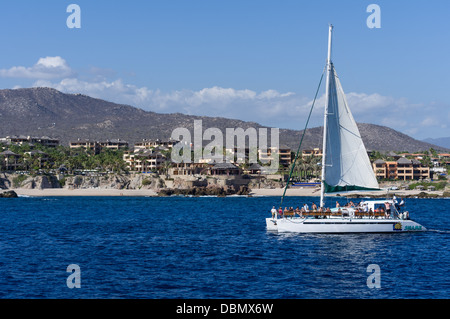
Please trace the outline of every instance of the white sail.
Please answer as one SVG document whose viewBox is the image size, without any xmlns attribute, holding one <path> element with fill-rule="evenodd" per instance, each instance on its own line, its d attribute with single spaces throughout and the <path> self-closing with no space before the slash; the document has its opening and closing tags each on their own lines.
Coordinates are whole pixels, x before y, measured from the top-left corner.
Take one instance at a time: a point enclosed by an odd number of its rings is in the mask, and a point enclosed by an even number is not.
<svg viewBox="0 0 450 319">
<path fill-rule="evenodd" d="M 325 172 L 324 181 L 325 193 L 338 192 L 354 190 L 367 190 L 380 189 L 372 168 L 358 128 L 349 108 L 340 82 L 332 63 L 330 61 L 330 67 L 328 86 L 328 104 L 326 110 L 326 139 L 325 143 L 326 147 L 325 156 Z"/>
</svg>

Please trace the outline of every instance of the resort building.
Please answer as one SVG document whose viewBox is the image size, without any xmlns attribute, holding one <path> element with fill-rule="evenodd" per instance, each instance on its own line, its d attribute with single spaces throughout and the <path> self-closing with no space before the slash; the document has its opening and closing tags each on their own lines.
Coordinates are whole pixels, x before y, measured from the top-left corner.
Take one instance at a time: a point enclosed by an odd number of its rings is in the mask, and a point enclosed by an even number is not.
<svg viewBox="0 0 450 319">
<path fill-rule="evenodd" d="M 80 148 L 85 150 L 86 151 L 90 151 L 94 153 L 95 154 L 99 154 L 101 150 L 101 146 L 100 143 L 94 140 L 84 139 L 85 140 L 79 139 L 76 141 L 70 142 L 69 145 L 71 149 L 75 149 Z"/>
<path fill-rule="evenodd" d="M 264 168 L 260 165 L 256 163 L 254 163 L 249 166 L 249 167 L 245 169 L 245 173 L 252 175 L 260 175 L 264 170 Z"/>
<path fill-rule="evenodd" d="M 170 168 L 169 169 L 169 174 L 172 176 L 190 176 L 194 175 L 203 174 L 208 167 L 210 166 L 204 163 L 172 163 Z"/>
<path fill-rule="evenodd" d="M 20 155 L 17 154 L 9 150 L 0 153 L 0 165 L 2 169 L 2 170 L 11 171 L 16 170 L 21 167 L 22 167 L 22 163 L 19 162 Z"/>
<path fill-rule="evenodd" d="M 291 154 L 291 150 L 288 146 L 282 145 L 281 144 L 278 148 L 276 147 L 271 147 L 267 148 L 267 150 L 263 152 L 263 150 L 259 149 L 258 152 L 259 156 L 259 160 L 264 163 L 268 163 L 275 159 L 274 155 L 275 156 L 279 156 L 279 164 L 285 167 L 289 167 L 290 166 L 292 161 Z"/>
<path fill-rule="evenodd" d="M 140 142 L 138 142 L 134 144 L 134 149 L 147 149 L 160 147 L 161 148 L 171 149 L 174 145 L 178 143 L 179 141 L 171 139 L 165 141 L 157 139 L 156 140 L 144 139 Z"/>
<path fill-rule="evenodd" d="M 226 148 L 225 151 L 225 156 L 226 156 L 223 161 L 224 163 L 226 157 L 230 157 L 232 163 L 239 164 L 243 163 L 256 162 L 258 158 L 258 149 L 256 148 L 250 149 L 249 147 L 241 148 L 235 147 L 233 148 Z"/>
<path fill-rule="evenodd" d="M 211 156 L 201 156 L 203 157 L 198 160 L 198 163 L 203 164 L 212 164 L 222 162 L 226 162 L 227 160 L 226 156 L 220 155 L 213 155 Z"/>
<path fill-rule="evenodd" d="M 100 145 L 102 149 L 114 149 L 112 150 L 127 149 L 128 147 L 128 142 L 124 141 L 120 139 L 113 139 L 111 140 L 107 140 L 103 142 L 99 142 Z"/>
<path fill-rule="evenodd" d="M 37 161 L 39 168 L 43 168 L 44 164 L 50 161 L 49 155 L 39 150 L 33 150 L 29 152 L 24 153 L 28 155 L 31 160 L 33 160 L 37 159 Z"/>
<path fill-rule="evenodd" d="M 439 161 L 442 166 L 450 166 L 450 153 L 442 153 L 438 154 Z"/>
<path fill-rule="evenodd" d="M 430 168 L 426 166 L 421 164 L 421 162 L 415 159 L 410 160 L 404 157 L 400 157 L 397 161 L 388 161 L 378 160 L 374 161 L 372 165 L 375 174 L 377 178 L 385 179 L 400 180 L 416 180 L 430 178 Z"/>
<path fill-rule="evenodd" d="M 133 152 L 129 151 L 124 152 L 123 159 L 126 163 L 127 167 L 132 171 L 139 172 L 148 172 L 155 171 L 161 169 L 166 161 L 166 157 L 158 151 L 154 151 L 149 149 L 140 149 Z"/>
<path fill-rule="evenodd" d="M 231 163 L 218 163 L 211 166 L 207 169 L 207 175 L 216 176 L 225 176 L 240 175 L 242 174 L 242 170 L 238 167 L 235 165 Z"/>
<path fill-rule="evenodd" d="M 395 180 L 398 179 L 397 170 L 397 162 L 395 161 L 386 161 L 386 169 L 387 167 L 386 174 L 387 172 L 386 178 Z"/>
<path fill-rule="evenodd" d="M 6 144 L 9 145 L 15 145 L 34 144 L 38 144 L 42 145 L 46 147 L 57 147 L 59 144 L 59 139 L 47 137 L 47 136 L 40 137 L 26 136 L 20 135 L 18 136 L 8 136 L 4 138 L 0 138 L 0 143 Z"/>
<path fill-rule="evenodd" d="M 32 150 L 23 154 L 16 154 L 10 150 L 6 150 L 0 153 L 0 169 L 8 171 L 13 171 L 34 168 L 43 168 L 45 164 L 50 162 L 50 156 L 44 152 L 37 150 Z"/>
<path fill-rule="evenodd" d="M 302 158 L 311 156 L 322 157 L 323 154 L 321 149 L 319 148 L 315 148 L 311 149 L 308 149 L 302 150 Z"/>
<path fill-rule="evenodd" d="M 382 179 L 386 178 L 387 174 L 387 167 L 386 162 L 380 159 L 376 160 L 372 164 L 374 172 L 377 179 L 379 178 Z"/>
<path fill-rule="evenodd" d="M 103 141 L 98 141 L 87 139 L 78 139 L 77 141 L 73 141 L 69 143 L 70 148 L 74 149 L 79 148 L 91 151 L 95 154 L 99 154 L 102 149 L 114 149 L 112 150 L 127 149 L 128 147 L 128 142 L 124 141 L 120 139 L 115 139 Z"/>
<path fill-rule="evenodd" d="M 395 160 L 397 160 L 401 158 L 402 157 L 406 157 L 404 156 L 403 156 L 392 151 L 389 151 L 384 153 L 385 158 L 389 158 L 389 157 Z"/>
</svg>

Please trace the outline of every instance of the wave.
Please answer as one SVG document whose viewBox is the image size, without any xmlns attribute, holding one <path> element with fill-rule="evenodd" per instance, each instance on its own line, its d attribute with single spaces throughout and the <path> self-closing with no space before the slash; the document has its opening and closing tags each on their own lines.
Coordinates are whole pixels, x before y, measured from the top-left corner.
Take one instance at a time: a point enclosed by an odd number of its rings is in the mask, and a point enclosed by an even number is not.
<svg viewBox="0 0 450 319">
<path fill-rule="evenodd" d="M 447 234 L 450 234 L 450 230 L 445 230 L 431 229 L 427 229 L 427 231 L 432 232 Z"/>
</svg>

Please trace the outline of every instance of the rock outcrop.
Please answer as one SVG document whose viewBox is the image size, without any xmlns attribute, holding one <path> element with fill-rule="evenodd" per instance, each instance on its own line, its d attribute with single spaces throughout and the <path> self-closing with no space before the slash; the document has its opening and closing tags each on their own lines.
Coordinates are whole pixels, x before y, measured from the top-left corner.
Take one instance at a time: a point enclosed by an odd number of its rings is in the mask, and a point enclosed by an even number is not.
<svg viewBox="0 0 450 319">
<path fill-rule="evenodd" d="M 195 187 L 179 189 L 180 188 L 167 188 L 161 189 L 158 193 L 159 196 L 171 196 L 175 195 L 192 196 L 217 196 L 222 197 L 220 196 L 239 195 L 247 195 L 251 192 L 247 186 L 243 185 L 239 187 L 230 186 L 224 187 L 210 185 L 205 187 Z"/>
<path fill-rule="evenodd" d="M 0 198 L 17 198 L 18 196 L 16 192 L 11 190 L 12 191 L 7 191 L 0 193 Z"/>
</svg>

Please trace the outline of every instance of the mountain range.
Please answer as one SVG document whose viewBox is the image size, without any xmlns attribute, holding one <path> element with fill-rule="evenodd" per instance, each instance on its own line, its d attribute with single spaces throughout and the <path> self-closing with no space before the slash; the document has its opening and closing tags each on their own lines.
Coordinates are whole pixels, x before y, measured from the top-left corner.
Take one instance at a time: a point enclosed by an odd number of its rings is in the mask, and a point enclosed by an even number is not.
<svg viewBox="0 0 450 319">
<path fill-rule="evenodd" d="M 67 145 L 71 141 L 79 139 L 92 139 L 96 140 L 121 139 L 133 144 L 144 139 L 169 139 L 174 128 L 186 128 L 193 132 L 194 120 L 202 120 L 203 130 L 213 127 L 220 129 L 225 134 L 225 128 L 241 128 L 245 130 L 252 127 L 256 129 L 266 127 L 257 123 L 219 117 L 211 117 L 187 115 L 178 113 L 166 114 L 152 112 L 128 105 L 118 104 L 80 94 L 66 94 L 51 88 L 0 89 L 0 137 L 16 135 L 47 136 L 60 139 L 61 143 Z M 449 151 L 444 147 L 418 140 L 387 127 L 372 124 L 358 123 L 361 135 L 368 150 L 387 151 L 403 151 L 414 152 L 428 150 L 432 148 L 443 151 Z M 323 127 L 307 128 L 303 142 L 302 149 L 307 148 L 321 147 Z M 280 129 L 280 143 L 288 146 L 296 151 L 302 134 L 301 130 Z"/>
<path fill-rule="evenodd" d="M 450 137 L 443 137 L 439 138 L 428 138 L 423 140 L 424 142 L 437 145 L 445 148 L 450 149 Z"/>
</svg>

